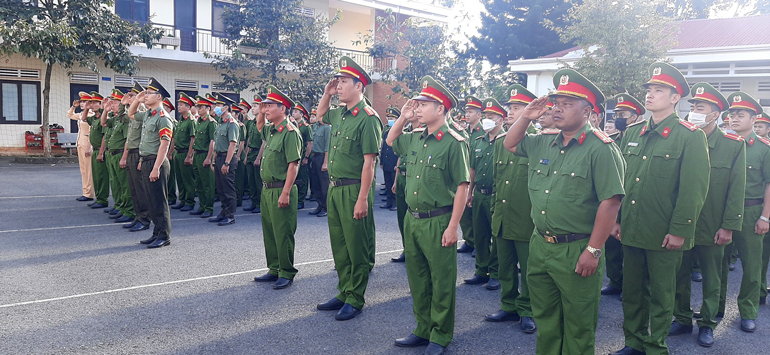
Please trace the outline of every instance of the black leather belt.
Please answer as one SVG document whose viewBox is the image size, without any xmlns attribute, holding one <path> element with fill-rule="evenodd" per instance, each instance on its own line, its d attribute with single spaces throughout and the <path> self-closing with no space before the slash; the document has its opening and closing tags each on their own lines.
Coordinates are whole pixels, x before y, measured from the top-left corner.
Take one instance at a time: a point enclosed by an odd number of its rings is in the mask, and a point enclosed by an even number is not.
<svg viewBox="0 0 770 355">
<path fill-rule="evenodd" d="M 560 243 L 569 243 L 580 240 L 590 238 L 591 234 L 583 234 L 577 233 L 558 235 L 552 235 L 548 232 L 543 232 L 538 229 L 538 233 L 543 236 L 546 242 L 555 244 Z"/>
<path fill-rule="evenodd" d="M 484 189 L 477 187 L 474 189 L 482 194 L 487 195 L 491 195 L 493 193 L 493 189 Z"/>
<path fill-rule="evenodd" d="M 403 171 L 399 170 L 399 174 L 405 177 L 407 176 L 407 175 L 406 171 Z"/>
<path fill-rule="evenodd" d="M 277 181 L 279 182 L 265 183 L 263 181 L 263 188 L 280 188 L 285 186 L 285 181 Z"/>
<path fill-rule="evenodd" d="M 137 154 L 139 153 L 139 149 L 137 148 L 133 149 L 129 149 L 128 152 L 130 154 Z"/>
<path fill-rule="evenodd" d="M 294 182 L 295 185 L 299 185 L 303 183 L 304 181 L 301 179 L 296 179 Z"/>
<path fill-rule="evenodd" d="M 115 149 L 117 150 L 113 150 L 110 152 L 112 156 L 123 153 L 125 151 L 122 149 Z"/>
<path fill-rule="evenodd" d="M 209 152 L 206 150 L 194 150 L 195 152 L 195 154 L 206 154 Z"/>
<path fill-rule="evenodd" d="M 216 156 L 219 157 L 225 157 L 227 156 L 227 152 L 216 152 Z"/>
<path fill-rule="evenodd" d="M 148 156 L 144 156 L 140 157 L 140 161 L 155 161 L 157 159 L 157 155 L 146 155 Z"/>
<path fill-rule="evenodd" d="M 335 187 L 345 186 L 350 185 L 361 183 L 361 179 L 341 179 L 339 180 L 331 181 L 329 182 L 330 186 Z"/>
<path fill-rule="evenodd" d="M 434 210 L 426 212 L 413 212 L 410 207 L 409 212 L 414 218 L 419 219 L 429 218 L 438 216 L 446 214 L 452 212 L 453 208 L 453 206 L 447 206 Z"/>
<path fill-rule="evenodd" d="M 744 207 L 750 207 L 763 204 L 764 203 L 764 199 L 746 199 L 744 203 Z"/>
<path fill-rule="evenodd" d="M 311 152 L 311 156 L 319 155 L 323 155 L 326 153 L 324 152 Z"/>
</svg>

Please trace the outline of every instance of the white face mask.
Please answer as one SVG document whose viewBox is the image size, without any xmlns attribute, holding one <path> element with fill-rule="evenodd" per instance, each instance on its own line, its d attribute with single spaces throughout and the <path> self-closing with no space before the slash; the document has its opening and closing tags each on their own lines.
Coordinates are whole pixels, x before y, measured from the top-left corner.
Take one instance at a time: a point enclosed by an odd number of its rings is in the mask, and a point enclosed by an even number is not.
<svg viewBox="0 0 770 355">
<path fill-rule="evenodd" d="M 497 123 L 493 120 L 489 119 L 484 118 L 486 119 L 482 119 L 482 127 L 485 132 L 488 132 L 495 128 L 496 124 Z"/>
<path fill-rule="evenodd" d="M 690 112 L 688 116 L 689 121 L 694 124 L 701 128 L 702 128 L 709 124 L 712 121 L 706 121 L 707 116 L 711 114 L 705 114 L 693 112 Z"/>
</svg>

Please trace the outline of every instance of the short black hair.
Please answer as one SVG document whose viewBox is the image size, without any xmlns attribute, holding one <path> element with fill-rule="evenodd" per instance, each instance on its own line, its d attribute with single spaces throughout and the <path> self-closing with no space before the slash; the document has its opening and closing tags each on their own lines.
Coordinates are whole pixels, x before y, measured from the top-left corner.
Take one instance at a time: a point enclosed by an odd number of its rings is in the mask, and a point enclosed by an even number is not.
<svg viewBox="0 0 770 355">
<path fill-rule="evenodd" d="M 365 91 L 366 86 L 365 85 L 364 86 L 362 81 L 356 78 L 351 78 L 353 81 L 354 87 L 357 83 L 361 83 L 362 85 L 362 91 L 360 92 L 364 93 Z"/>
<path fill-rule="evenodd" d="M 753 123 L 756 124 L 758 123 L 766 125 L 766 128 L 770 129 L 770 123 L 762 121 L 758 121 L 758 122 Z"/>
<path fill-rule="evenodd" d="M 722 110 L 721 109 L 717 104 L 709 102 L 709 106 L 710 106 L 712 110 L 712 114 L 714 112 L 719 112 L 720 114 Z"/>
<path fill-rule="evenodd" d="M 290 116 L 291 116 L 291 112 L 292 108 L 286 106 L 280 103 L 278 103 L 276 104 L 284 108 L 284 111 L 285 115 Z"/>
<path fill-rule="evenodd" d="M 671 94 L 671 95 L 678 94 L 680 93 L 676 90 L 677 89 L 672 87 L 670 88 Z"/>
</svg>

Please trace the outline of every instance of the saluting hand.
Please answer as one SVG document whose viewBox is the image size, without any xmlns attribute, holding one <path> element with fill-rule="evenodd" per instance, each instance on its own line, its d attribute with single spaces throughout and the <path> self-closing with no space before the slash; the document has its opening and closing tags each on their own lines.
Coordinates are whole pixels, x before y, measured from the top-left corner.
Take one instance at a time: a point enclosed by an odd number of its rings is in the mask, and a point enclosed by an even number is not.
<svg viewBox="0 0 770 355">
<path fill-rule="evenodd" d="M 401 115 L 400 117 L 402 117 L 408 120 L 410 120 L 414 117 L 415 113 L 414 113 L 418 106 L 418 102 L 414 100 L 410 99 L 402 106 Z"/>
<path fill-rule="evenodd" d="M 329 81 L 325 87 L 324 91 L 324 95 L 336 95 L 338 92 L 337 87 L 339 80 L 337 77 L 335 77 Z"/>
<path fill-rule="evenodd" d="M 522 113 L 521 118 L 526 120 L 533 121 L 538 119 L 544 115 L 548 111 L 548 107 L 546 105 L 549 100 L 548 96 L 543 96 L 534 100 L 528 104 Z"/>
</svg>

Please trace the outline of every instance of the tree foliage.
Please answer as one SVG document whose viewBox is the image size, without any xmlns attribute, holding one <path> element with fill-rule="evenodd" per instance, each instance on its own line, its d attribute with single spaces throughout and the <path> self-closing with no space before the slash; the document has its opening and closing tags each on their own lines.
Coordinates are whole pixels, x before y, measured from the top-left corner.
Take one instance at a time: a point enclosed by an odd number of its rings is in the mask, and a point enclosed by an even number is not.
<svg viewBox="0 0 770 355">
<path fill-rule="evenodd" d="M 733 7 L 737 10 L 745 10 L 756 5 L 757 0 L 665 0 L 660 5 L 659 10 L 666 16 L 676 19 L 704 19 L 708 17 L 711 11 L 724 11 Z M 760 2 L 768 0 L 760 0 Z"/>
<path fill-rule="evenodd" d="M 240 7 L 227 8 L 222 16 L 227 37 L 223 40 L 228 49 L 232 50 L 232 55 L 215 55 L 213 65 L 222 76 L 224 85 L 229 89 L 239 92 L 255 85 L 259 90 L 269 85 L 275 85 L 295 99 L 301 99 L 305 102 L 317 102 L 323 93 L 324 86 L 335 69 L 339 53 L 326 39 L 330 27 L 336 22 L 337 18 L 328 19 L 322 15 L 312 18 L 299 15 L 294 12 L 301 5 L 301 0 L 241 0 Z"/>
<path fill-rule="evenodd" d="M 585 0 L 582 5 L 576 6 L 569 11 L 567 27 L 555 28 L 564 43 L 573 42 L 582 48 L 583 54 L 573 67 L 594 82 L 602 91 L 608 97 L 621 92 L 627 92 L 640 98 L 642 91 L 641 85 L 649 79 L 648 68 L 653 62 L 664 59 L 666 53 L 674 44 L 677 28 L 670 18 L 665 17 L 657 11 L 661 4 L 660 0 L 641 2 L 630 0 Z"/>
</svg>

